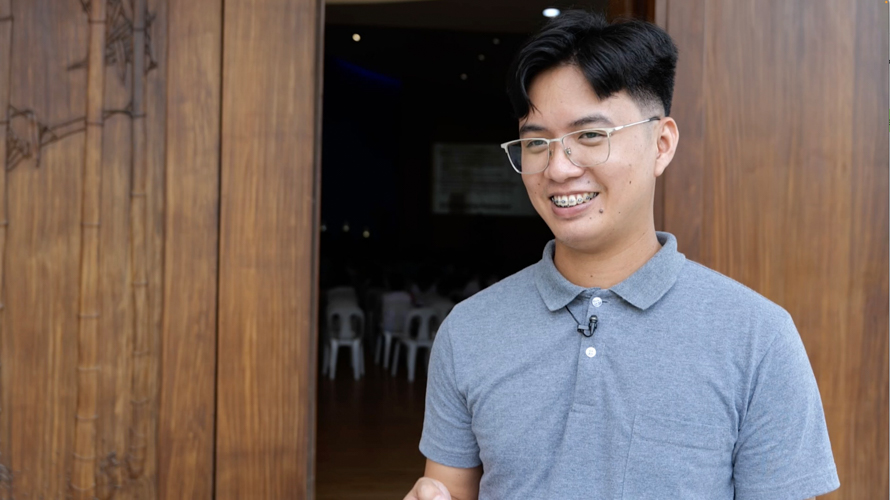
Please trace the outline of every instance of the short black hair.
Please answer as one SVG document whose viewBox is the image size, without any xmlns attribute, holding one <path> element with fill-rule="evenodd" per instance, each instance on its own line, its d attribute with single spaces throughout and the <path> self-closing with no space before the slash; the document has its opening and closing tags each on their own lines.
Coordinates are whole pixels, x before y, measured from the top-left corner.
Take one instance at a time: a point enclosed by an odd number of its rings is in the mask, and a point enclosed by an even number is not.
<svg viewBox="0 0 890 500">
<path fill-rule="evenodd" d="M 534 106 L 528 95 L 528 88 L 534 78 L 543 71 L 564 64 L 576 65 L 584 75 L 599 98 L 605 99 L 624 89 L 641 107 L 660 103 L 666 115 L 670 113 L 677 57 L 677 48 L 668 34 L 656 25 L 638 20 L 622 20 L 609 24 L 602 14 L 580 10 L 568 10 L 550 20 L 520 48 L 513 61 L 508 74 L 507 93 L 517 119 L 525 118 Z"/>
</svg>

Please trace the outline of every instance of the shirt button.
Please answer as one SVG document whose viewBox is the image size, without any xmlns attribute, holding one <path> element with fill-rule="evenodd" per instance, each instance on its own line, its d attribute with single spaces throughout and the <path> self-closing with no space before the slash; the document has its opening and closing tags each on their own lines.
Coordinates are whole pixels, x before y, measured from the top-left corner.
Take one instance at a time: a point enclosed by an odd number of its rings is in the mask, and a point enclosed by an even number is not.
<svg viewBox="0 0 890 500">
<path fill-rule="evenodd" d="M 585 352 L 586 354 L 589 358 L 593 358 L 596 354 L 596 349 L 593 347 L 588 347 Z"/>
<path fill-rule="evenodd" d="M 592 300 L 592 305 L 595 307 L 599 307 L 601 306 L 603 301 L 602 300 L 600 297 L 594 297 Z"/>
</svg>

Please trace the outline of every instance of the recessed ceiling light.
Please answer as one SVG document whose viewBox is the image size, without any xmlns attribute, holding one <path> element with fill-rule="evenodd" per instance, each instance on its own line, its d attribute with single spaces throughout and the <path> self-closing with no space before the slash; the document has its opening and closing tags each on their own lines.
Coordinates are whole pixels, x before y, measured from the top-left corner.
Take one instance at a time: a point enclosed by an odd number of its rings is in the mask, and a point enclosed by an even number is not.
<svg viewBox="0 0 890 500">
<path fill-rule="evenodd" d="M 560 10 L 555 8 L 547 8 L 543 10 L 543 16 L 551 18 L 556 17 L 560 14 Z"/>
<path fill-rule="evenodd" d="M 361 40 L 361 36 L 357 33 L 356 33 L 352 35 L 352 39 L 356 42 L 358 42 Z"/>
</svg>

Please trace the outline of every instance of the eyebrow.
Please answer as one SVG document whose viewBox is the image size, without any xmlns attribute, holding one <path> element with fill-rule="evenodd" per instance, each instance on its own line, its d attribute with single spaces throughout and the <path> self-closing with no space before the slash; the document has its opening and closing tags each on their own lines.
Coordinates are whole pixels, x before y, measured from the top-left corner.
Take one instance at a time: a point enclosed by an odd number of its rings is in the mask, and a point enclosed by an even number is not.
<svg viewBox="0 0 890 500">
<path fill-rule="evenodd" d="M 611 126 L 612 124 L 611 120 L 602 114 L 596 113 L 578 119 L 570 123 L 569 127 L 574 129 L 580 127 L 588 125 L 597 124 Z M 540 125 L 526 123 L 519 128 L 519 133 L 520 135 L 531 132 L 547 132 L 546 128 Z"/>
<path fill-rule="evenodd" d="M 542 126 L 533 124 L 525 124 L 520 127 L 519 132 L 520 136 L 521 135 L 528 132 L 545 132 L 546 128 Z"/>
<path fill-rule="evenodd" d="M 569 126 L 573 128 L 587 125 L 596 124 L 600 124 L 604 125 L 611 126 L 612 124 L 611 120 L 604 115 L 596 113 L 596 114 L 588 115 L 572 122 Z"/>
</svg>

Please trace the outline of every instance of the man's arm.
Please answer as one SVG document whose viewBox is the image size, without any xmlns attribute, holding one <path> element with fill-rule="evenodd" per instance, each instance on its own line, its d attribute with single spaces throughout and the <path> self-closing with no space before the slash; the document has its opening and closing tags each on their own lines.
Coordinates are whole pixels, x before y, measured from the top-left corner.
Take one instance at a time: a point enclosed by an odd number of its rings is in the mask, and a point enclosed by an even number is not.
<svg viewBox="0 0 890 500">
<path fill-rule="evenodd" d="M 456 468 L 443 465 L 428 459 L 425 468 L 424 477 L 420 478 L 404 500 L 478 500 L 479 486 L 482 474 L 482 466 L 471 468 Z"/>
</svg>

